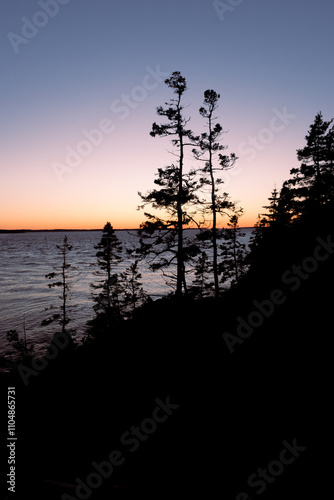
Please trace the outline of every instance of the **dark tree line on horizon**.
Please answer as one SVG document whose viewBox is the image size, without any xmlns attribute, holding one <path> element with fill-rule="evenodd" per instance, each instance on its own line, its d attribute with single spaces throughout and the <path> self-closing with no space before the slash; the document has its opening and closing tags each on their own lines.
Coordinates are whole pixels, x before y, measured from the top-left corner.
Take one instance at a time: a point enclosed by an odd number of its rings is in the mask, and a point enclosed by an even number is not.
<svg viewBox="0 0 334 500">
<path fill-rule="evenodd" d="M 184 116 L 185 108 L 183 98 L 187 88 L 186 79 L 177 71 L 164 82 L 174 95 L 170 101 L 157 108 L 157 113 L 165 122 L 161 124 L 153 123 L 150 136 L 167 138 L 171 141 L 175 163 L 159 168 L 154 182 L 156 187 L 145 194 L 139 193 L 146 220 L 139 227 L 140 246 L 127 251 L 129 257 L 133 257 L 133 263 L 122 273 L 118 272 L 118 266 L 122 261 L 122 247 L 110 222 L 105 224 L 100 242 L 95 246 L 97 262 L 97 282 L 91 284 L 95 316 L 87 325 L 87 339 L 93 338 L 96 334 L 110 332 L 119 321 L 133 318 L 137 310 L 150 301 L 144 289 L 139 268 L 140 262 L 144 258 L 153 272 L 161 272 L 173 289 L 172 295 L 177 299 L 187 296 L 195 300 L 201 300 L 208 297 L 218 300 L 226 290 L 226 282 L 235 287 L 239 284 L 259 257 L 266 234 L 277 230 L 277 235 L 283 228 L 292 228 L 307 217 L 317 217 L 324 207 L 332 206 L 334 199 L 334 131 L 333 120 L 324 121 L 321 111 L 317 114 L 305 138 L 307 144 L 296 152 L 301 166 L 290 171 L 291 177 L 285 181 L 279 190 L 275 187 L 269 198 L 265 214 L 260 214 L 252 235 L 249 254 L 240 240 L 239 218 L 243 212 L 223 189 L 224 183 L 219 176 L 220 172 L 233 168 L 237 160 L 235 154 L 222 154 L 227 147 L 219 142 L 224 132 L 215 115 L 220 95 L 213 90 L 206 90 L 199 113 L 205 121 L 205 131 L 196 135 L 189 127 L 190 118 Z M 54 321 L 58 322 L 63 332 L 68 331 L 69 316 L 68 295 L 73 277 L 68 255 L 72 248 L 65 235 L 63 245 L 57 246 L 61 256 L 61 266 L 45 277 L 52 281 L 48 286 L 61 289 L 59 312 L 44 320 L 42 324 L 47 325 Z M 198 168 L 186 169 L 186 148 L 190 149 Z M 7 341 L 17 344 L 24 353 L 23 345 L 16 332 L 11 331 Z M 191 237 L 184 232 L 189 228 L 197 228 L 196 234 Z M 227 228 L 219 228 L 221 217 L 225 217 Z"/>
</svg>

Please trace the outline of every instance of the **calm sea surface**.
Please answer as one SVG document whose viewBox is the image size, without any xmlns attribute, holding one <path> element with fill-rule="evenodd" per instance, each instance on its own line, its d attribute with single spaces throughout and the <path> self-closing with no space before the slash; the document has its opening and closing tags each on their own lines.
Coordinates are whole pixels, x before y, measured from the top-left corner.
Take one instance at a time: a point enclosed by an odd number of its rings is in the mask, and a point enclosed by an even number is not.
<svg viewBox="0 0 334 500">
<path fill-rule="evenodd" d="M 72 274 L 79 274 L 73 280 L 69 295 L 69 305 L 73 308 L 69 315 L 71 319 L 70 326 L 77 329 L 77 337 L 78 341 L 84 334 L 84 326 L 94 315 L 90 284 L 99 280 L 93 273 L 97 270 L 96 263 L 96 251 L 93 247 L 100 241 L 102 232 L 96 231 L 76 232 L 41 232 L 0 234 L 0 271 L 1 279 L 0 302 L 0 348 L 3 353 L 7 350 L 6 334 L 8 330 L 15 329 L 23 336 L 24 324 L 28 342 L 34 343 L 37 350 L 41 350 L 48 343 L 59 328 L 56 323 L 41 327 L 41 321 L 49 316 L 50 312 L 44 310 L 52 305 L 58 307 L 61 303 L 59 297 L 60 289 L 47 287 L 50 281 L 46 279 L 45 275 L 54 271 L 54 267 L 62 264 L 56 245 L 62 245 L 65 234 L 73 248 L 68 255 L 68 262 L 78 269 Z M 145 263 L 141 261 L 139 269 L 142 275 L 142 281 L 144 289 L 153 299 L 171 292 L 171 288 L 167 286 L 160 272 L 152 273 Z M 115 231 L 123 246 L 124 260 L 118 267 L 116 272 L 121 272 L 133 262 L 125 253 L 126 248 L 132 248 L 138 245 L 138 238 L 134 231 Z M 252 230 L 248 228 L 243 230 L 247 235 L 241 239 L 247 244 Z"/>
</svg>

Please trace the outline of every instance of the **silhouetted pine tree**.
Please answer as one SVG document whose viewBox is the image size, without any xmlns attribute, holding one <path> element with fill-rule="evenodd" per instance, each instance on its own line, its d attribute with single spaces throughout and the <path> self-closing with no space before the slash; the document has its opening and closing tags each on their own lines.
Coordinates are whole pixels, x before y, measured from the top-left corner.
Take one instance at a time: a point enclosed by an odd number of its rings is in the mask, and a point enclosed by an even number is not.
<svg viewBox="0 0 334 500">
<path fill-rule="evenodd" d="M 20 337 L 17 330 L 9 330 L 6 336 L 8 344 L 12 347 L 6 356 L 0 356 L 0 366 L 7 368 L 12 368 L 22 363 L 26 363 L 30 361 L 34 356 L 34 345 L 32 344 L 28 346 L 27 337 L 26 338 L 25 318 L 23 321 L 23 337 Z"/>
<path fill-rule="evenodd" d="M 222 275 L 221 280 L 224 284 L 227 280 L 231 280 L 231 285 L 237 284 L 246 271 L 246 258 L 247 254 L 246 249 L 246 245 L 239 239 L 245 236 L 245 233 L 241 232 L 238 223 L 239 217 L 242 213 L 240 209 L 237 216 L 237 214 L 232 215 L 228 224 L 228 228 L 225 229 L 223 236 L 224 242 L 220 247 L 222 251 L 222 260 L 220 264 L 220 271 Z"/>
<path fill-rule="evenodd" d="M 267 212 L 259 215 L 259 219 L 261 219 L 261 223 L 266 226 L 271 227 L 274 225 L 279 225 L 283 226 L 291 223 L 294 217 L 294 202 L 292 196 L 291 190 L 284 186 L 279 193 L 276 187 L 273 190 L 270 197 L 268 198 L 269 204 L 262 207 L 267 210 Z"/>
<path fill-rule="evenodd" d="M 278 212 L 279 194 L 278 190 L 277 190 L 276 186 L 275 186 L 270 197 L 268 198 L 269 204 L 270 205 L 263 206 L 267 211 L 267 213 L 261 214 L 263 218 L 269 226 L 272 223 L 276 222 L 279 216 Z"/>
<path fill-rule="evenodd" d="M 184 167 L 184 148 L 188 145 L 193 145 L 194 134 L 187 127 L 188 120 L 183 115 L 182 97 L 187 88 L 185 78 L 178 72 L 174 72 L 170 78 L 165 80 L 166 85 L 171 88 L 176 96 L 167 103 L 165 108 L 161 106 L 157 108 L 158 115 L 167 118 L 168 123 L 160 125 L 154 122 L 150 133 L 151 137 L 170 137 L 173 145 L 177 151 L 172 153 L 179 158 L 177 164 L 158 169 L 158 177 L 154 182 L 159 188 L 151 191 L 145 195 L 138 193 L 144 203 L 138 208 L 143 208 L 148 205 L 163 212 L 162 218 L 146 212 L 147 221 L 141 224 L 139 233 L 141 237 L 141 256 L 151 256 L 151 270 L 168 268 L 174 263 L 176 267 L 175 284 L 175 292 L 178 297 L 187 291 L 186 278 L 186 263 L 196 252 L 196 247 L 184 237 L 184 230 L 194 221 L 189 207 L 197 202 L 196 192 L 197 184 L 194 170 L 186 173 Z M 172 279 L 175 275 L 169 275 Z"/>
<path fill-rule="evenodd" d="M 321 111 L 316 116 L 314 122 L 311 126 L 306 137 L 306 147 L 297 150 L 297 156 L 301 164 L 299 168 L 293 168 L 290 172 L 292 178 L 283 183 L 283 187 L 290 190 L 290 196 L 293 200 L 293 208 L 295 216 L 299 217 L 302 213 L 311 212 L 334 198 L 334 172 L 333 168 L 334 148 L 334 127 L 329 128 L 333 120 L 328 121 L 324 121 Z"/>
<path fill-rule="evenodd" d="M 265 232 L 265 230 L 268 226 L 268 220 L 260 214 L 258 214 L 258 217 L 251 235 L 249 245 L 251 253 L 255 253 L 260 246 L 263 240 Z"/>
<path fill-rule="evenodd" d="M 233 208 L 233 204 L 228 198 L 228 194 L 224 192 L 219 194 L 219 186 L 223 184 L 223 180 L 214 176 L 216 172 L 229 170 L 233 167 L 237 158 L 232 152 L 229 157 L 218 152 L 224 150 L 228 147 L 222 145 L 217 141 L 221 136 L 223 132 L 223 128 L 219 123 L 215 123 L 216 118 L 214 114 L 217 108 L 217 103 L 220 97 L 214 90 L 206 90 L 204 93 L 204 106 L 200 108 L 199 112 L 202 117 L 207 119 L 207 125 L 208 131 L 201 134 L 197 144 L 197 148 L 192 149 L 196 159 L 205 162 L 205 166 L 199 171 L 202 175 L 201 180 L 201 185 L 209 187 L 209 201 L 204 201 L 204 208 L 203 212 L 206 219 L 208 213 L 211 218 L 211 229 L 206 232 L 206 238 L 201 235 L 201 240 L 211 241 L 212 257 L 212 268 L 214 283 L 215 296 L 219 297 L 218 245 L 218 240 L 222 234 L 217 227 L 217 216 L 226 214 L 226 210 Z M 214 161 L 218 153 L 218 162 Z"/>
<path fill-rule="evenodd" d="M 195 277 L 192 283 L 191 290 L 194 296 L 201 299 L 211 292 L 213 284 L 207 279 L 211 274 L 212 269 L 212 265 L 209 261 L 208 254 L 204 251 L 202 251 L 199 256 L 195 258 L 194 263 L 194 275 Z"/>
<path fill-rule="evenodd" d="M 147 296 L 143 288 L 141 280 L 142 276 L 138 269 L 138 260 L 137 260 L 129 266 L 124 272 L 120 274 L 120 283 L 122 295 L 121 302 L 121 306 L 123 315 L 128 318 L 132 317 L 138 307 L 142 305 L 146 302 Z"/>
<path fill-rule="evenodd" d="M 55 272 L 49 273 L 45 277 L 50 280 L 57 279 L 47 285 L 50 288 L 61 288 L 61 294 L 59 297 L 61 300 L 61 313 L 55 313 L 50 317 L 42 321 L 41 325 L 44 326 L 48 325 L 54 322 L 58 322 L 61 326 L 61 331 L 65 333 L 67 324 L 71 321 L 68 315 L 68 293 L 70 289 L 69 281 L 75 277 L 75 275 L 69 274 L 69 270 L 73 271 L 77 269 L 68 262 L 68 253 L 74 248 L 68 242 L 67 236 L 65 235 L 62 245 L 56 245 L 62 262 L 61 267 L 55 267 Z M 54 304 L 48 308 L 45 309 L 46 311 L 55 309 Z"/>
<path fill-rule="evenodd" d="M 91 288 L 100 292 L 92 296 L 95 303 L 94 308 L 100 323 L 104 324 L 108 329 L 113 322 L 119 320 L 121 315 L 120 310 L 120 297 L 121 289 L 118 275 L 114 272 L 117 266 L 122 260 L 121 254 L 122 252 L 122 245 L 109 221 L 107 222 L 103 229 L 101 240 L 94 248 L 98 250 L 96 254 L 97 260 L 97 264 L 100 269 L 94 272 L 95 275 L 102 278 L 98 283 L 92 283 Z"/>
<path fill-rule="evenodd" d="M 270 239 L 272 246 L 279 248 L 279 241 L 285 237 L 285 231 L 291 224 L 294 218 L 294 203 L 291 190 L 284 185 L 280 192 L 275 187 L 268 199 L 269 204 L 262 207 L 266 209 L 266 212 L 258 215 L 257 221 L 254 225 L 254 229 L 251 236 L 249 244 L 250 251 L 246 258 L 246 262 L 249 267 L 260 261 L 265 262 L 275 258 L 272 250 L 267 249 L 268 244 L 270 248 Z"/>
</svg>

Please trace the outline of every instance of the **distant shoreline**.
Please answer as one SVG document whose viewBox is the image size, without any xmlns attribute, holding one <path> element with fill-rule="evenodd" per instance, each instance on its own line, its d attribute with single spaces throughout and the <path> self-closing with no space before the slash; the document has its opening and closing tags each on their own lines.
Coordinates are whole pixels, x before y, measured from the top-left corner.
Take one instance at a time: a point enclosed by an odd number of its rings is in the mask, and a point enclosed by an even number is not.
<svg viewBox="0 0 334 500">
<path fill-rule="evenodd" d="M 103 231 L 102 227 L 101 229 L 14 229 L 12 230 L 0 229 L 0 234 L 22 233 L 43 232 L 82 232 L 97 231 L 101 232 Z M 139 228 L 127 228 L 125 229 L 115 229 L 115 231 L 138 231 Z M 254 229 L 253 226 L 249 226 L 245 227 L 237 228 L 241 230 L 246 229 Z M 197 228 L 188 228 L 184 230 L 197 230 Z"/>
<path fill-rule="evenodd" d="M 101 232 L 103 231 L 102 227 L 101 229 L 20 229 L 8 230 L 0 229 L 0 234 L 9 233 L 21 233 L 40 232 L 78 232 L 97 231 Z M 115 229 L 115 231 L 134 231 L 137 229 Z"/>
</svg>

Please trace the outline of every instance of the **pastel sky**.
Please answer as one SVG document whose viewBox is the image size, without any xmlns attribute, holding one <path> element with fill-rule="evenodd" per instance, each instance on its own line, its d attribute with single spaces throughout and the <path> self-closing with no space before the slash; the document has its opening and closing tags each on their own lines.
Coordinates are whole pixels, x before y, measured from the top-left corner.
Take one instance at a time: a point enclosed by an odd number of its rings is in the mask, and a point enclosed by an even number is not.
<svg viewBox="0 0 334 500">
<path fill-rule="evenodd" d="M 304 146 L 306 133 L 317 112 L 322 111 L 325 120 L 334 117 L 333 23 L 334 4 L 332 0 L 62 0 L 13 0 L 0 3 L 1 69 L 0 228 L 7 229 L 101 228 L 109 220 L 115 228 L 137 227 L 144 219 L 143 213 L 136 210 L 140 200 L 137 191 L 145 192 L 151 188 L 158 168 L 170 164 L 175 158 L 170 155 L 171 146 L 168 139 L 152 138 L 149 134 L 153 121 L 160 121 L 155 108 L 174 96 L 163 82 L 175 70 L 187 78 L 188 90 L 184 97 L 191 128 L 197 133 L 202 132 L 205 123 L 198 113 L 205 89 L 215 89 L 221 96 L 217 115 L 226 133 L 221 141 L 240 157 L 234 170 L 226 177 L 224 190 L 245 209 L 240 226 L 252 226 L 275 185 L 279 188 L 297 162 L 296 149 Z M 189 149 L 186 153 L 186 169 L 196 166 Z"/>
</svg>

